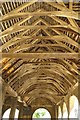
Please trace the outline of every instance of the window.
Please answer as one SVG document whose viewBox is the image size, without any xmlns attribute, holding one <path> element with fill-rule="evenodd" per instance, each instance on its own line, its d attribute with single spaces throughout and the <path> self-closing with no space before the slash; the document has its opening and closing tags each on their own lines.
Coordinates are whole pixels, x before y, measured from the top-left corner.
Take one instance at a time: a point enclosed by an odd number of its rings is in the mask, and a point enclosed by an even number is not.
<svg viewBox="0 0 80 120">
<path fill-rule="evenodd" d="M 49 112 L 45 109 L 44 108 L 40 108 L 38 109 L 34 112 L 32 117 L 33 119 L 38 118 L 49 118 L 47 119 L 51 120 L 51 116 Z"/>
<path fill-rule="evenodd" d="M 63 118 L 68 118 L 68 113 L 66 103 L 64 101 L 63 108 Z"/>
<path fill-rule="evenodd" d="M 62 118 L 62 116 L 61 107 L 59 105 L 58 112 L 58 118 Z"/>
<path fill-rule="evenodd" d="M 70 97 L 70 114 L 69 118 L 78 118 L 78 109 L 79 103 L 77 97 L 73 95 L 73 96 Z"/>
<path fill-rule="evenodd" d="M 5 119 L 3 118 L 9 118 L 10 113 L 11 109 L 10 107 L 9 109 L 4 112 L 6 113 L 4 113 L 2 118 Z M 19 111 L 20 110 L 16 109 L 14 118 L 18 118 Z M 7 120 L 8 120 L 9 119 L 7 119 Z"/>
</svg>

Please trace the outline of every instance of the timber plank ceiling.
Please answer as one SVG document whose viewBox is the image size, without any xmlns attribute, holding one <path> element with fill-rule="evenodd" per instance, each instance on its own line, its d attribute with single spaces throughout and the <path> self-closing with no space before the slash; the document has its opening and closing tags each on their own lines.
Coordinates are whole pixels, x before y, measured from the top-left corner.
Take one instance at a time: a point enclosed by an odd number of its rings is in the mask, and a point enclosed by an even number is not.
<svg viewBox="0 0 80 120">
<path fill-rule="evenodd" d="M 74 89 L 74 87 L 78 82 L 79 81 L 78 76 L 80 75 L 79 70 L 80 63 L 79 54 L 80 32 L 80 3 L 75 1 L 76 0 L 69 0 L 69 2 L 65 2 L 61 0 L 51 0 L 53 1 L 44 0 L 40 2 L 36 0 L 32 0 L 29 2 L 22 0 L 23 1 L 13 2 L 2 2 L 1 5 L 1 15 L 0 19 L 1 23 L 1 30 L 2 32 L 0 38 L 0 55 L 2 55 L 2 59 L 0 62 L 2 65 L 0 68 L 1 69 L 0 74 L 2 74 L 2 77 L 4 80 L 17 94 L 19 96 L 28 104 L 32 104 L 30 103 L 35 99 L 39 98 L 43 98 L 48 100 L 53 104 L 58 104 L 70 91 Z M 6 96 L 7 97 L 8 93 Z"/>
</svg>

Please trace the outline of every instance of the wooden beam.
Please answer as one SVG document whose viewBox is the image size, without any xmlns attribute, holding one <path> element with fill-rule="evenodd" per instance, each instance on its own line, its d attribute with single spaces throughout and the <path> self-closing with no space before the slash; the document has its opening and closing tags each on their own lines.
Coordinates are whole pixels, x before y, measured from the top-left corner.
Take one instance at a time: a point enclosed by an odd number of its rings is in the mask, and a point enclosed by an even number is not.
<svg viewBox="0 0 80 120">
<path fill-rule="evenodd" d="M 64 25 L 45 25 L 47 26 L 43 25 L 31 25 L 19 26 L 15 26 L 15 24 L 12 28 L 8 28 L 0 34 L 3 36 L 5 36 L 10 34 L 16 32 L 29 29 L 41 29 L 54 28 L 63 28 L 61 27 L 66 28 L 70 28 L 68 27 L 70 26 L 66 25 L 62 24 Z"/>
<path fill-rule="evenodd" d="M 32 67 L 33 68 L 33 66 L 35 66 L 35 64 L 38 64 L 39 65 L 39 62 L 40 64 L 49 64 L 52 66 L 55 64 L 56 65 L 56 63 L 54 62 L 54 60 L 53 61 L 50 61 L 48 60 L 48 61 L 45 61 L 43 62 L 43 61 L 38 61 L 37 62 L 35 61 L 35 62 L 32 62 L 32 61 L 31 62 L 28 61 L 27 63 L 26 58 L 24 59 L 24 66 L 26 66 L 26 68 L 28 68 L 29 69 L 30 66 L 30 72 Z M 76 72 L 77 74 L 79 74 L 78 70 L 77 70 L 78 68 L 77 68 L 77 65 L 76 68 L 72 65 L 69 64 L 67 61 L 64 60 L 62 60 L 62 63 L 64 63 L 65 66 L 68 66 L 68 68 L 66 68 L 70 72 L 71 68 L 74 72 Z M 12 82 L 13 79 L 14 79 L 14 77 L 12 79 L 10 79 L 9 83 Z M 15 70 L 14 75 L 17 71 Z M 21 68 L 23 73 L 23 69 Z M 19 76 L 19 79 L 21 76 L 20 76 L 21 74 Z M 26 66 L 26 63 L 28 66 Z M 20 71 L 20 68 L 18 69 Z M 68 68 L 70 68 L 68 69 Z M 13 73 L 11 75 L 13 74 Z M 56 60 L 57 61 L 57 60 Z M 59 63 L 60 64 L 60 63 Z M 47 66 L 47 65 L 46 65 Z M 37 67 L 37 66 L 36 66 Z M 17 78 L 18 78 L 18 77 Z"/>
<path fill-rule="evenodd" d="M 2 21 L 14 18 L 19 17 L 24 17 L 24 19 L 26 15 L 27 17 L 30 16 L 49 16 L 47 15 L 52 16 L 56 16 L 63 17 L 72 18 L 78 20 L 80 20 L 80 18 L 79 13 L 73 11 L 69 12 L 71 11 L 52 11 L 50 12 L 31 12 L 33 13 L 29 12 L 24 12 L 11 14 L 9 16 L 7 15 L 2 17 Z M 0 20 L 1 22 L 1 18 Z"/>
<path fill-rule="evenodd" d="M 60 47 L 62 48 L 60 49 L 65 48 L 66 52 L 67 50 L 70 51 L 72 53 L 76 52 L 64 44 L 59 41 L 55 40 L 57 43 L 58 44 L 35 44 L 35 41 L 32 42 L 34 43 L 28 44 L 21 44 L 20 46 L 16 46 L 16 47 L 10 49 L 9 52 L 16 52 L 22 50 L 27 50 L 31 47 L 49 47 L 47 48 L 58 47 L 56 48 Z M 4 48 L 3 47 L 2 51 L 8 47 L 10 46 L 8 46 Z M 34 39 L 37 41 L 38 41 L 38 39 Z M 15 43 L 16 42 L 12 43 L 15 44 Z M 12 46 L 12 45 L 13 44 L 9 45 Z M 51 51 L 53 51 L 52 49 Z M 18 42 L 18 41 L 17 40 L 17 42 Z M 2 48 L 2 47 L 1 46 L 1 48 Z"/>
<path fill-rule="evenodd" d="M 79 27 L 77 23 L 74 19 L 68 18 L 69 21 L 72 26 L 78 28 Z M 69 9 L 72 10 L 73 10 L 73 0 L 69 0 Z"/>
<path fill-rule="evenodd" d="M 79 59 L 79 53 L 1 53 L 0 51 L 0 56 L 1 54 L 2 58 L 6 57 L 5 58 L 9 57 L 7 58 L 22 58 L 20 59 L 29 58 L 40 58 L 44 59 L 49 58 L 58 58 L 65 59 L 63 58 L 70 59 Z"/>
<path fill-rule="evenodd" d="M 12 78 L 9 82 L 9 83 L 14 84 L 14 81 L 15 83 L 18 79 L 20 81 L 18 82 L 23 81 L 25 84 L 25 80 L 26 82 L 30 82 L 28 80 L 32 79 L 30 80 L 34 79 L 32 80 L 36 79 L 35 80 L 39 79 L 37 78 L 40 77 L 41 73 L 45 73 L 45 75 L 49 75 L 48 76 L 53 78 L 54 80 L 56 77 L 56 80 L 61 80 L 62 82 L 62 78 L 65 78 L 65 82 L 70 85 L 74 84 L 74 79 L 77 80 L 77 78 L 74 78 L 76 77 L 72 74 L 70 72 L 67 68 L 66 70 L 62 65 L 55 66 L 58 64 L 52 65 L 54 64 L 48 66 L 50 66 L 49 68 L 52 68 L 50 69 L 44 67 L 48 67 L 47 65 L 42 67 L 39 65 L 35 66 L 34 64 L 34 67 L 31 63 L 31 65 L 30 64 L 26 65 L 23 66 L 25 66 L 27 71 L 28 71 L 30 72 L 26 72 L 23 70 L 21 71 L 25 73 L 23 75 L 21 74 L 18 76 L 16 80 L 12 81 Z M 43 77 L 45 76 L 41 76 L 41 80 L 42 78 Z M 28 87 L 26 86 L 22 88 Z M 27 83 L 26 83 L 27 85 L 29 84 Z M 34 70 L 32 69 L 35 68 Z M 37 71 L 36 69 L 37 67 Z M 67 75 L 67 79 L 66 77 Z M 73 79 L 73 83 L 72 81 Z"/>
<path fill-rule="evenodd" d="M 30 16 L 26 18 L 19 21 L 13 25 L 13 24 L 8 28 L 6 29 L 10 31 L 7 32 L 9 32 L 13 30 L 13 28 L 17 27 L 18 29 L 18 25 L 19 26 L 23 23 L 32 18 L 32 16 Z M 2 35 L 2 33 L 0 37 L 4 37 Z M 1 20 L 2 22 L 2 19 Z M 6 31 L 6 30 L 5 29 L 5 31 Z M 8 35 L 9 35 L 9 34 L 8 33 Z"/>
<path fill-rule="evenodd" d="M 68 25 L 67 22 L 66 22 L 62 20 L 56 16 L 48 16 L 51 18 L 62 25 Z"/>
<path fill-rule="evenodd" d="M 56 90 L 60 90 L 61 88 L 60 87 L 61 85 L 63 89 L 63 86 L 61 84 L 62 81 L 65 87 L 65 90 L 69 87 L 73 85 L 72 82 L 72 80 L 71 82 L 69 77 L 67 78 L 64 76 L 59 74 L 59 72 L 54 72 L 57 70 L 52 71 L 46 70 L 47 69 L 43 70 L 42 70 L 38 71 L 38 73 L 34 73 L 33 71 L 32 75 L 31 73 L 32 77 L 31 79 L 29 76 L 27 78 L 27 73 L 25 76 L 21 77 L 22 78 L 18 80 L 22 81 L 20 80 L 24 81 L 24 83 L 21 87 L 22 87 L 24 91 L 32 85 L 33 85 L 33 82 L 35 84 L 44 83 L 45 85 L 50 83 L 54 85 L 52 87 L 51 87 L 53 90 L 54 91 L 54 86 L 58 89 Z M 41 77 L 39 75 L 42 73 L 39 71 L 41 71 L 45 74 L 49 76 L 47 76 L 48 78 L 48 79 L 44 77 L 39 78 Z M 19 86 L 18 90 L 20 93 L 21 89 Z M 53 80 L 50 80 L 51 77 Z M 61 79 L 64 78 L 64 80 Z M 55 79 L 56 83 L 54 81 Z M 64 82 L 65 79 L 65 84 Z M 35 78 L 35 82 L 34 80 Z"/>
<path fill-rule="evenodd" d="M 67 52 L 68 49 L 70 52 L 76 52 L 65 45 L 64 47 L 64 44 L 21 44 L 21 45 L 16 47 L 16 48 L 11 49 L 11 51 L 13 51 L 14 53 L 14 51 L 17 52 L 17 51 L 26 50 L 32 47 L 50 47 L 48 48 L 54 47 L 52 48 L 57 47 L 55 48 L 61 47 L 61 49 L 65 48 Z M 3 48 L 2 50 L 4 50 Z"/>
<path fill-rule="evenodd" d="M 77 28 L 78 26 L 75 20 L 71 18 L 68 18 L 69 21 L 71 25 L 72 26 Z M 65 10 L 67 8 L 63 1 L 64 0 L 57 0 L 57 1 L 60 5 L 64 6 Z M 70 0 L 69 3 L 69 10 L 72 10 L 73 0 Z"/>
<path fill-rule="evenodd" d="M 32 96 L 34 94 L 35 95 L 37 93 L 39 94 L 39 93 L 43 93 L 43 94 L 46 93 L 48 91 L 49 94 L 51 94 L 52 96 L 55 96 L 55 97 L 61 97 L 66 95 L 66 93 L 65 94 L 61 94 L 61 93 L 56 93 L 53 90 L 50 89 L 51 88 L 45 87 L 44 84 L 41 87 L 38 85 L 38 87 L 37 87 L 28 93 L 27 93 L 27 95 Z M 48 90 L 46 91 L 46 89 Z M 39 87 L 39 88 L 38 87 Z M 24 96 L 25 96 L 25 95 Z"/>
<path fill-rule="evenodd" d="M 12 89 L 8 83 L 6 83 L 1 77 L 2 85 L 4 84 L 6 87 L 6 92 L 10 93 L 8 94 L 14 97 L 17 97 L 18 96 L 16 92 Z"/>
<path fill-rule="evenodd" d="M 55 2 L 50 2 L 49 0 L 45 0 L 43 1 L 48 2 L 46 3 L 58 9 L 66 12 L 66 11 L 71 12 L 71 10 L 69 8 L 65 7 L 64 6 L 63 1 L 62 0 L 58 0 L 56 1 L 62 4 L 59 4 Z M 75 13 L 74 10 L 73 12 Z"/>
<path fill-rule="evenodd" d="M 23 43 L 23 41 L 28 40 L 29 42 L 29 39 L 34 39 L 32 40 L 36 39 L 40 39 L 49 40 L 53 40 L 57 42 L 60 41 L 58 42 L 63 41 L 67 43 L 72 44 L 72 45 L 77 47 L 78 49 L 79 45 L 76 41 L 75 41 L 70 38 L 66 35 L 56 35 L 54 36 L 18 36 L 7 42 L 0 47 L 0 50 L 5 49 L 5 48 L 18 43 Z"/>
<path fill-rule="evenodd" d="M 44 29 L 44 30 L 48 28 L 51 28 L 55 31 L 57 31 L 56 28 L 63 28 L 61 29 L 66 28 L 67 30 L 70 29 L 80 34 L 80 28 L 78 27 L 76 27 L 66 24 L 61 24 L 61 21 L 60 22 L 61 25 L 45 25 L 47 26 L 43 25 L 31 25 L 23 26 L 15 25 L 12 27 L 6 29 L 6 30 L 1 33 L 1 38 L 5 36 L 10 35 L 10 34 L 15 32 L 19 32 L 23 30 L 25 30 L 25 31 L 29 29 Z M 54 18 L 53 17 L 53 19 L 54 19 Z M 56 21 L 57 21 L 57 20 L 56 19 Z M 59 21 L 59 20 L 58 19 L 58 21 Z"/>
<path fill-rule="evenodd" d="M 72 10 L 73 8 L 73 0 L 69 0 L 69 9 Z"/>
<path fill-rule="evenodd" d="M 15 10 L 13 10 L 7 14 L 3 15 L 6 17 L 11 15 L 12 14 L 17 13 L 27 7 L 31 5 L 37 1 L 38 0 L 33 0 L 30 2 L 25 2 L 21 5 L 14 9 L 14 7 L 13 9 Z M 13 5 L 11 6 L 13 7 Z M 1 20 L 1 19 L 0 18 L 0 20 Z"/>
<path fill-rule="evenodd" d="M 28 99 L 27 101 L 25 97 L 25 100 L 23 97 L 23 101 L 24 100 L 28 103 L 26 104 L 31 104 L 31 102 L 37 99 L 38 97 L 38 99 L 41 98 L 49 100 L 52 104 L 58 104 L 56 103 L 60 100 L 55 100 L 53 97 L 48 94 L 36 94 L 35 98 L 34 95 L 29 98 Z"/>
<path fill-rule="evenodd" d="M 71 18 L 68 18 L 69 22 L 70 22 L 71 26 L 75 27 L 77 30 L 79 27 L 75 20 Z M 69 0 L 69 10 L 72 10 L 73 12 L 72 6 L 73 8 L 73 0 Z M 67 8 L 65 4 L 63 3 L 65 2 L 61 2 L 61 3 L 65 8 L 66 9 Z M 58 2 L 60 1 L 58 0 L 57 0 Z M 62 1 L 63 0 L 61 0 L 61 1 Z"/>
<path fill-rule="evenodd" d="M 65 26 L 69 26 L 67 27 L 74 31 L 80 34 L 80 28 L 77 24 L 74 19 L 68 18 L 71 24 L 69 24 L 59 18 L 55 16 L 50 16 L 50 17 L 62 25 L 63 28 L 63 24 L 65 28 Z"/>
</svg>

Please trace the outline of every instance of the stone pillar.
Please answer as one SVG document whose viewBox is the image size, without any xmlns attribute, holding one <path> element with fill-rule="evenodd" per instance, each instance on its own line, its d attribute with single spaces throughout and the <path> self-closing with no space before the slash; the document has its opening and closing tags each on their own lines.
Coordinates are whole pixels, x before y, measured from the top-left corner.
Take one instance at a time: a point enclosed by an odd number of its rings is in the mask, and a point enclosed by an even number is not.
<svg viewBox="0 0 80 120">
<path fill-rule="evenodd" d="M 58 120 L 59 112 L 59 106 L 57 106 L 57 120 Z"/>
<path fill-rule="evenodd" d="M 6 85 L 7 84 L 3 83 L 2 88 L 2 105 L 3 105 L 5 101 L 5 97 L 7 89 Z"/>
<path fill-rule="evenodd" d="M 5 97 L 7 88 L 5 84 L 5 82 L 4 84 L 0 78 L 0 119 L 2 115 L 2 107 L 5 101 Z"/>
<path fill-rule="evenodd" d="M 68 98 L 68 107 L 67 105 L 68 113 L 68 120 L 69 120 L 70 112 L 70 98 Z"/>
<path fill-rule="evenodd" d="M 32 111 L 31 106 L 26 106 L 25 108 L 25 112 L 23 113 L 25 113 L 24 117 L 29 120 L 31 120 Z"/>
<path fill-rule="evenodd" d="M 19 102 L 19 114 L 18 119 L 21 118 L 23 118 L 23 114 L 24 110 L 23 112 L 24 108 L 23 103 L 22 101 L 20 104 Z"/>
<path fill-rule="evenodd" d="M 55 116 L 56 120 L 58 120 L 58 107 L 59 106 L 55 105 Z"/>
<path fill-rule="evenodd" d="M 27 119 L 27 106 L 24 106 L 23 111 L 23 118 Z"/>
<path fill-rule="evenodd" d="M 52 119 L 51 120 L 54 118 L 55 120 L 55 105 L 53 105 L 52 108 L 53 108 L 52 111 Z"/>
<path fill-rule="evenodd" d="M 70 110 L 70 104 L 69 100 L 70 96 L 68 96 L 65 102 L 66 104 L 68 115 L 68 120 L 69 120 Z"/>
<path fill-rule="evenodd" d="M 11 120 L 11 118 L 15 119 L 14 118 L 17 105 L 17 97 L 11 97 L 11 109 L 10 113 L 9 118 Z"/>
</svg>

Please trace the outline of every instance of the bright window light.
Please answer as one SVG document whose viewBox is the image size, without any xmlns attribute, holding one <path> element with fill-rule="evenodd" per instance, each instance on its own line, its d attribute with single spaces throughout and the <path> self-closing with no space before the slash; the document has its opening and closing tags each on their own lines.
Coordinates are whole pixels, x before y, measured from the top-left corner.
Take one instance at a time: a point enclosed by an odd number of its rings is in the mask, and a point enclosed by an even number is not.
<svg viewBox="0 0 80 120">
<path fill-rule="evenodd" d="M 59 105 L 59 110 L 58 108 L 59 112 L 58 115 L 58 119 L 62 118 L 62 116 L 61 107 Z"/>
<path fill-rule="evenodd" d="M 78 118 L 78 108 L 79 110 L 78 106 L 79 108 L 79 103 L 77 97 L 73 95 L 72 97 L 71 95 L 70 102 L 70 116 L 68 117 L 73 118 Z"/>
<path fill-rule="evenodd" d="M 3 115 L 3 119 L 4 120 L 4 118 L 8 118 L 6 119 L 9 120 L 9 117 L 11 109 L 10 107 L 8 110 L 7 109 Z M 18 118 L 19 111 L 20 110 L 16 109 L 14 118 Z"/>
<path fill-rule="evenodd" d="M 49 118 L 47 119 L 51 120 L 51 116 L 49 112 L 45 109 L 44 108 L 40 108 L 38 109 L 34 112 L 32 117 L 33 119 L 38 118 Z"/>
<path fill-rule="evenodd" d="M 68 113 L 66 104 L 64 102 L 63 107 L 63 118 L 69 118 L 68 117 Z M 68 119 L 66 119 L 66 120 L 67 120 Z"/>
</svg>

